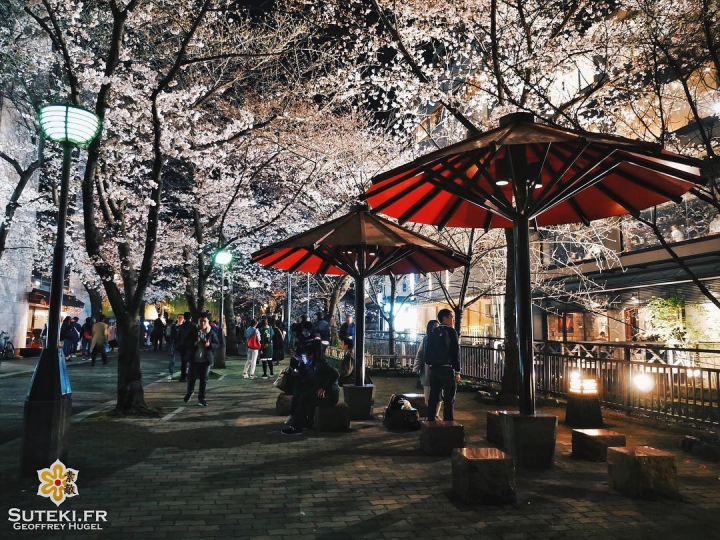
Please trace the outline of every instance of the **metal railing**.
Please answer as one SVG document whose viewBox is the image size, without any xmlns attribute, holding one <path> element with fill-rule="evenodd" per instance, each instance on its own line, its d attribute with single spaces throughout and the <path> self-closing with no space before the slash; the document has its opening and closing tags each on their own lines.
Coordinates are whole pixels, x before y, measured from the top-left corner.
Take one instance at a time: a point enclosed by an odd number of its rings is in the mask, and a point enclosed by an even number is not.
<svg viewBox="0 0 720 540">
<path fill-rule="evenodd" d="M 669 417 L 712 425 L 720 425 L 720 351 L 700 348 L 685 349 L 654 344 L 587 342 L 561 342 L 539 341 L 535 343 L 535 372 L 537 393 L 549 396 L 566 397 L 571 373 L 578 372 L 583 376 L 596 378 L 599 383 L 599 397 L 604 406 L 635 413 Z M 504 351 L 496 338 L 482 338 L 483 344 L 474 345 L 462 344 L 460 360 L 463 377 L 488 384 L 499 385 L 502 379 L 504 364 Z M 407 370 L 412 364 L 408 355 L 367 354 L 367 367 L 378 370 Z"/>
</svg>

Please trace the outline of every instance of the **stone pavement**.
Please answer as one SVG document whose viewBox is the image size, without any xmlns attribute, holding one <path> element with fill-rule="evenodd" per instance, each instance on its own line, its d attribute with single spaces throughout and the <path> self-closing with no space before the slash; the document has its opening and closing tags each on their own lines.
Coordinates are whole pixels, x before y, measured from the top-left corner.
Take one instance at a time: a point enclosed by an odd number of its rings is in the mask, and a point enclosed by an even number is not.
<svg viewBox="0 0 720 540">
<path fill-rule="evenodd" d="M 393 433 L 382 428 L 381 413 L 391 393 L 413 391 L 415 379 L 377 375 L 376 420 L 353 422 L 349 433 L 314 433 L 286 437 L 279 432 L 284 418 L 274 416 L 276 393 L 269 379 L 243 380 L 240 374 L 244 359 L 229 358 L 227 370 L 219 370 L 210 384 L 208 409 L 181 402 L 185 387 L 177 382 L 158 382 L 145 387 L 147 403 L 162 410 L 161 419 L 112 419 L 101 413 L 71 424 L 71 453 L 66 465 L 78 470 L 78 496 L 66 500 L 58 510 L 101 510 L 108 513 L 101 531 L 14 531 L 7 509 L 54 510 L 56 505 L 37 495 L 38 482 L 17 479 L 19 440 L 0 446 L 0 538 L 221 539 L 398 539 L 402 538 L 483 539 L 609 538 L 630 539 L 716 538 L 720 529 L 720 464 L 701 461 L 678 450 L 679 432 L 651 427 L 616 414 L 605 416 L 609 428 L 626 433 L 629 445 L 649 445 L 676 453 L 682 501 L 638 501 L 629 499 L 608 488 L 606 464 L 574 460 L 570 456 L 570 430 L 560 423 L 555 466 L 547 471 L 517 471 L 517 503 L 503 506 L 467 506 L 452 495 L 450 458 L 425 457 L 419 450 L 419 432 Z M 456 419 L 465 425 L 467 446 L 489 446 L 484 439 L 486 405 L 478 404 L 468 392 L 458 394 Z M 562 422 L 564 410 L 542 409 L 559 415 Z"/>
</svg>

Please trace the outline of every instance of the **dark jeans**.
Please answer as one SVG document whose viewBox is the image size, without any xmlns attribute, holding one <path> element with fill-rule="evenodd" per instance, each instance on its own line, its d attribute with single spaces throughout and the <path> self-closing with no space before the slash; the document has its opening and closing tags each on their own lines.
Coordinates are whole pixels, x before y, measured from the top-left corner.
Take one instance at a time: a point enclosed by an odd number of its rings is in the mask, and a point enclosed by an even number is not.
<svg viewBox="0 0 720 540">
<path fill-rule="evenodd" d="M 181 358 L 181 367 L 180 380 L 182 381 L 187 380 L 188 366 L 194 353 L 194 349 L 190 349 L 189 351 L 184 350 L 180 352 Z"/>
<path fill-rule="evenodd" d="M 102 359 L 102 364 L 107 364 L 108 360 L 106 351 L 105 350 L 105 344 L 101 345 L 96 345 L 94 349 L 92 350 L 91 355 L 91 365 L 95 365 L 95 363 L 98 351 L 100 351 Z"/>
<path fill-rule="evenodd" d="M 291 405 L 292 425 L 295 429 L 309 428 L 313 428 L 314 416 L 316 407 L 331 407 L 338 403 L 339 399 L 339 393 L 331 391 L 327 392 L 324 398 L 318 397 L 314 388 L 308 388 L 293 395 L 293 401 Z"/>
<path fill-rule="evenodd" d="M 200 380 L 199 389 L 198 401 L 202 402 L 206 400 L 206 392 L 207 384 L 210 368 L 209 362 L 205 362 L 199 363 L 195 362 L 191 362 L 189 366 L 188 379 L 187 394 L 194 392 L 196 379 Z"/>
<path fill-rule="evenodd" d="M 153 348 L 156 353 L 158 350 L 162 351 L 163 336 L 152 336 L 151 341 L 152 339 Z"/>
<path fill-rule="evenodd" d="M 434 415 L 440 400 L 440 394 L 442 391 L 443 411 L 443 421 L 454 421 L 454 403 L 457 386 L 453 369 L 449 366 L 430 366 L 429 374 L 430 384 L 430 393 L 428 403 L 428 415 Z"/>
</svg>

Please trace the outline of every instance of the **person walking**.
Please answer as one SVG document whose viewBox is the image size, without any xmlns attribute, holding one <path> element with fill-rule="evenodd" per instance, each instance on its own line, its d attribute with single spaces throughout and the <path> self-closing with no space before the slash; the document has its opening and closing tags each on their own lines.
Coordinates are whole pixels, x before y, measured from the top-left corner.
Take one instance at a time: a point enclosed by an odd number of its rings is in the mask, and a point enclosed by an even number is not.
<svg viewBox="0 0 720 540">
<path fill-rule="evenodd" d="M 91 347 L 91 366 L 95 365 L 98 349 L 100 350 L 102 359 L 104 365 L 108 363 L 106 348 L 106 344 L 108 343 L 108 337 L 107 333 L 108 329 L 108 325 L 104 321 L 104 317 L 101 313 L 98 317 L 98 321 L 93 325 Z"/>
<path fill-rule="evenodd" d="M 163 339 L 165 332 L 165 323 L 159 315 L 154 322 L 151 335 L 151 339 L 153 347 L 154 352 L 162 351 L 162 347 Z"/>
<path fill-rule="evenodd" d="M 179 358 L 181 365 L 182 361 L 179 343 L 179 329 L 185 321 L 184 314 L 178 314 L 176 321 L 171 324 L 170 329 L 169 341 L 170 349 L 170 358 L 168 368 L 169 373 L 168 380 L 172 380 L 175 363 Z"/>
<path fill-rule="evenodd" d="M 198 406 L 207 407 L 206 392 L 207 394 L 207 383 L 211 366 L 214 362 L 214 352 L 219 346 L 219 341 L 217 333 L 212 330 L 209 321 L 210 313 L 202 313 L 199 318 L 198 326 L 192 326 L 191 335 L 194 341 L 194 348 L 189 367 L 187 386 L 187 391 L 183 401 L 187 404 L 194 393 L 196 380 L 200 381 L 199 385 Z"/>
<path fill-rule="evenodd" d="M 454 405 L 457 383 L 461 381 L 459 355 L 459 338 L 453 326 L 454 316 L 450 309 L 441 309 L 438 313 L 438 320 L 440 324 L 427 335 L 426 349 L 424 353 L 425 363 L 429 365 L 429 372 L 430 394 L 428 400 L 428 420 L 435 420 L 435 416 L 442 392 L 443 414 L 443 421 L 454 421 Z"/>
<path fill-rule="evenodd" d="M 277 319 L 273 319 L 273 329 L 274 333 L 273 338 L 273 351 L 272 360 L 273 364 L 277 365 L 280 361 L 284 359 L 284 349 L 285 345 L 284 341 L 285 337 L 283 332 L 280 327 Z"/>
<path fill-rule="evenodd" d="M 60 338 L 62 341 L 62 349 L 66 360 L 71 362 L 72 356 L 71 350 L 73 346 L 75 329 L 71 317 L 67 316 L 63 319 L 60 330 Z"/>
<path fill-rule="evenodd" d="M 255 348 L 255 344 L 261 345 L 261 335 L 257 328 L 257 321 L 252 319 L 244 334 L 247 346 L 247 359 L 244 367 L 243 378 L 248 379 L 255 379 L 255 374 L 256 366 L 260 348 Z"/>
<path fill-rule="evenodd" d="M 83 359 L 88 359 L 90 355 L 94 321 L 92 317 L 87 317 L 85 322 L 82 326 L 81 331 L 81 341 L 82 343 L 81 348 L 81 352 Z"/>
<path fill-rule="evenodd" d="M 426 329 L 426 333 L 418 349 L 413 367 L 413 372 L 419 374 L 420 382 L 422 384 L 426 403 L 429 403 L 430 393 L 430 367 L 425 361 L 425 351 L 428 337 L 439 324 L 437 320 L 432 320 L 427 323 Z M 435 418 L 439 417 L 439 412 L 441 405 L 439 401 L 435 413 Z M 429 411 L 428 416 L 431 414 Z"/>
<path fill-rule="evenodd" d="M 194 351 L 194 326 L 190 312 L 185 312 L 183 316 L 183 324 L 178 326 L 178 331 L 176 343 L 176 348 L 179 354 L 181 362 L 181 370 L 179 382 L 187 382 L 187 377 L 189 360 Z"/>
<path fill-rule="evenodd" d="M 72 317 L 71 321 L 73 328 L 72 337 L 71 356 L 75 357 L 78 351 L 78 346 L 81 340 L 82 336 L 82 326 L 79 322 L 79 317 Z"/>
<path fill-rule="evenodd" d="M 271 377 L 273 374 L 273 364 L 272 359 L 274 351 L 274 344 L 273 340 L 274 336 L 274 330 L 268 320 L 264 318 L 261 323 L 260 329 L 261 341 L 261 345 L 260 356 L 262 363 L 263 374 L 262 377 L 264 379 L 268 378 L 268 366 Z"/>
</svg>

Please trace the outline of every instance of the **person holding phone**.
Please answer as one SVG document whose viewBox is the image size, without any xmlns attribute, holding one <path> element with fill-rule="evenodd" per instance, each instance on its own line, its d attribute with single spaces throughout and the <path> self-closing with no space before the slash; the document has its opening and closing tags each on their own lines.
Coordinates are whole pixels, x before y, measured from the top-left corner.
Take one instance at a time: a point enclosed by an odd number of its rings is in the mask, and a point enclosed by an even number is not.
<svg viewBox="0 0 720 540">
<path fill-rule="evenodd" d="M 199 325 L 197 327 L 193 326 L 191 332 L 194 334 L 189 337 L 194 338 L 194 351 L 189 368 L 187 392 L 183 400 L 186 404 L 194 394 L 196 380 L 200 379 L 198 402 L 199 406 L 206 407 L 207 403 L 206 399 L 207 385 L 210 369 L 214 361 L 214 350 L 219 347 L 219 340 L 216 332 L 213 331 L 209 323 L 210 313 L 202 313 L 198 321 Z"/>
<path fill-rule="evenodd" d="M 325 407 L 334 406 L 339 400 L 338 372 L 328 363 L 323 354 L 322 341 L 318 338 L 305 346 L 297 363 L 292 404 L 291 405 L 291 416 L 288 420 L 289 426 L 281 430 L 282 434 L 289 435 L 301 434 L 304 428 L 313 428 L 315 407 Z"/>
</svg>

